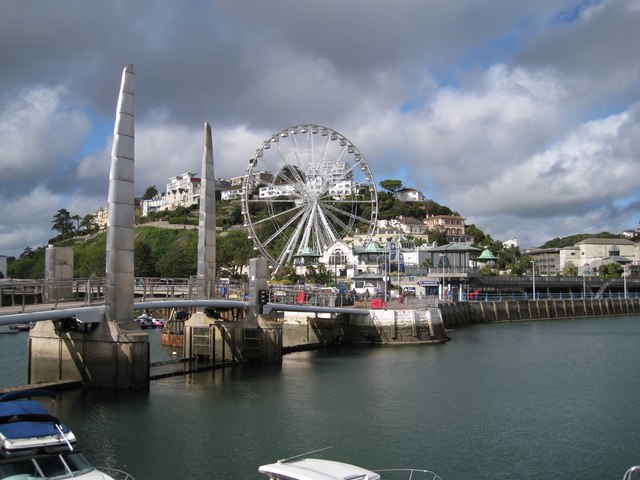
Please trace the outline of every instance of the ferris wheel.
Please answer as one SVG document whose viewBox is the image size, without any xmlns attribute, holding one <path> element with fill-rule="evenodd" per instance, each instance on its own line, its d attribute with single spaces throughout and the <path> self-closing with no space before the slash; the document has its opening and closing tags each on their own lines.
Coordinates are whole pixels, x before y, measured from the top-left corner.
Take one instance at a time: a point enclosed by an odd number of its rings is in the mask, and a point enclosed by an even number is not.
<svg viewBox="0 0 640 480">
<path fill-rule="evenodd" d="M 274 271 L 305 256 L 319 256 L 339 239 L 349 239 L 364 245 L 368 244 L 375 230 L 377 217 L 377 193 L 372 173 L 361 152 L 345 137 L 332 129 L 317 125 L 307 124 L 289 127 L 274 134 L 263 143 L 250 160 L 244 176 L 242 188 L 242 211 L 245 226 L 254 243 L 254 249 L 259 250 L 273 265 Z"/>
</svg>

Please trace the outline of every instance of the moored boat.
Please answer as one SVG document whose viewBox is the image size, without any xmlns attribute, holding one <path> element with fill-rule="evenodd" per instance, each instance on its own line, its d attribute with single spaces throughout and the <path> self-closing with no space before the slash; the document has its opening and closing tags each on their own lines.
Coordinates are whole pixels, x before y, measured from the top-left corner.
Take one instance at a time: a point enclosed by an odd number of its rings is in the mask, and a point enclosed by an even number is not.
<svg viewBox="0 0 640 480">
<path fill-rule="evenodd" d="M 120 470 L 104 467 L 96 467 L 90 464 L 80 451 L 76 449 L 77 438 L 70 429 L 47 411 L 42 404 L 31 398 L 44 396 L 54 398 L 56 393 L 46 390 L 28 390 L 0 395 L 0 480 L 37 480 L 74 478 L 84 480 L 133 480 L 132 476 Z"/>
<path fill-rule="evenodd" d="M 164 345 L 182 348 L 184 344 L 184 322 L 188 319 L 189 315 L 186 310 L 174 310 L 171 313 L 168 320 L 166 321 L 161 333 L 161 344 Z"/>
<path fill-rule="evenodd" d="M 259 466 L 259 472 L 268 476 L 270 480 L 384 480 L 388 478 L 411 480 L 415 480 L 419 478 L 433 480 L 441 480 L 437 474 L 428 470 L 410 468 L 396 469 L 370 470 L 354 465 L 336 461 L 307 457 L 307 455 L 327 449 L 323 449 L 286 459 L 279 460 L 275 463 Z"/>
<path fill-rule="evenodd" d="M 354 465 L 336 461 L 307 457 L 307 455 L 327 449 L 323 449 L 286 459 L 279 460 L 275 463 L 259 466 L 259 472 L 268 476 L 270 480 L 387 480 L 391 478 L 395 479 L 416 480 L 420 478 L 435 480 L 442 480 L 439 476 L 433 472 L 428 470 L 410 468 L 396 469 L 382 469 L 370 470 Z M 630 467 L 623 475 L 623 480 L 640 480 L 640 466 Z"/>
<path fill-rule="evenodd" d="M 160 328 L 164 327 L 164 321 L 154 318 L 148 313 L 144 313 L 135 319 L 139 324 L 142 329 L 156 328 Z"/>
<path fill-rule="evenodd" d="M 640 465 L 638 465 L 630 468 L 626 471 L 623 477 L 623 480 L 636 480 L 640 479 Z"/>
</svg>

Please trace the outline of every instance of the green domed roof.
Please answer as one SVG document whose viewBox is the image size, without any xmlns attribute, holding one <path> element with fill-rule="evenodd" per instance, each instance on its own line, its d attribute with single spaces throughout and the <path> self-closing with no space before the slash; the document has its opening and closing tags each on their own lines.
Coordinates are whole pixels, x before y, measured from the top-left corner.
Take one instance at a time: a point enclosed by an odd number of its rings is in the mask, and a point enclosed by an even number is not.
<svg viewBox="0 0 640 480">
<path fill-rule="evenodd" d="M 497 258 L 492 253 L 489 249 L 485 249 L 477 258 L 477 260 L 481 261 L 485 261 L 496 260 Z"/>
<path fill-rule="evenodd" d="M 370 242 L 367 246 L 365 250 L 366 253 L 382 253 L 385 251 L 375 242 Z"/>
</svg>

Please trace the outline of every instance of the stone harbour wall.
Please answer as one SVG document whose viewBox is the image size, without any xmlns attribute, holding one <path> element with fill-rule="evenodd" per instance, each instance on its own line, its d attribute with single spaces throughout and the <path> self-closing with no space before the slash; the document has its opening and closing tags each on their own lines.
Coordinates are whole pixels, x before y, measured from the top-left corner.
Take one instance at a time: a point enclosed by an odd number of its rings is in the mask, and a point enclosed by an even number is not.
<svg viewBox="0 0 640 480">
<path fill-rule="evenodd" d="M 431 342 L 436 343 L 448 340 L 440 312 L 436 308 L 424 310 L 369 310 L 367 315 L 338 315 L 334 318 L 328 315 L 320 314 L 310 317 L 308 313 L 286 312 L 280 320 L 282 327 L 282 345 L 284 351 L 300 350 L 325 345 L 352 344 L 391 344 Z"/>
<path fill-rule="evenodd" d="M 622 315 L 640 315 L 640 299 L 627 299 L 559 299 L 530 301 L 524 300 L 496 302 L 470 302 L 441 304 L 439 307 L 444 325 L 448 329 L 470 324 L 483 323 L 533 320 Z"/>
</svg>

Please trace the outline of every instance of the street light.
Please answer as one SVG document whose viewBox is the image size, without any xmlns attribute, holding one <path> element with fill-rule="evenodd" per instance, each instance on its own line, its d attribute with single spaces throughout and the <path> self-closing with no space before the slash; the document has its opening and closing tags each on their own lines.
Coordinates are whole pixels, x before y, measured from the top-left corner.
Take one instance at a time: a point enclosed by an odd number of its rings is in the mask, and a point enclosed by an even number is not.
<svg viewBox="0 0 640 480">
<path fill-rule="evenodd" d="M 536 300 L 536 289 L 535 270 L 535 263 L 533 260 L 530 262 L 532 265 L 532 279 L 533 299 Z"/>
<path fill-rule="evenodd" d="M 445 285 L 444 274 L 445 276 L 445 262 L 444 257 L 445 259 L 445 254 L 442 253 L 438 254 L 441 258 L 442 266 L 442 280 L 441 299 L 445 300 L 444 299 Z"/>
<path fill-rule="evenodd" d="M 384 300 L 386 303 L 387 299 L 387 258 L 386 260 L 387 251 L 382 254 L 377 256 L 378 268 L 379 266 L 379 260 L 380 256 L 384 257 L 383 258 L 384 264 L 383 284 L 384 282 Z"/>
<path fill-rule="evenodd" d="M 624 297 L 626 300 L 627 296 L 627 265 L 624 265 L 623 268 L 623 275 L 624 293 Z"/>
</svg>

